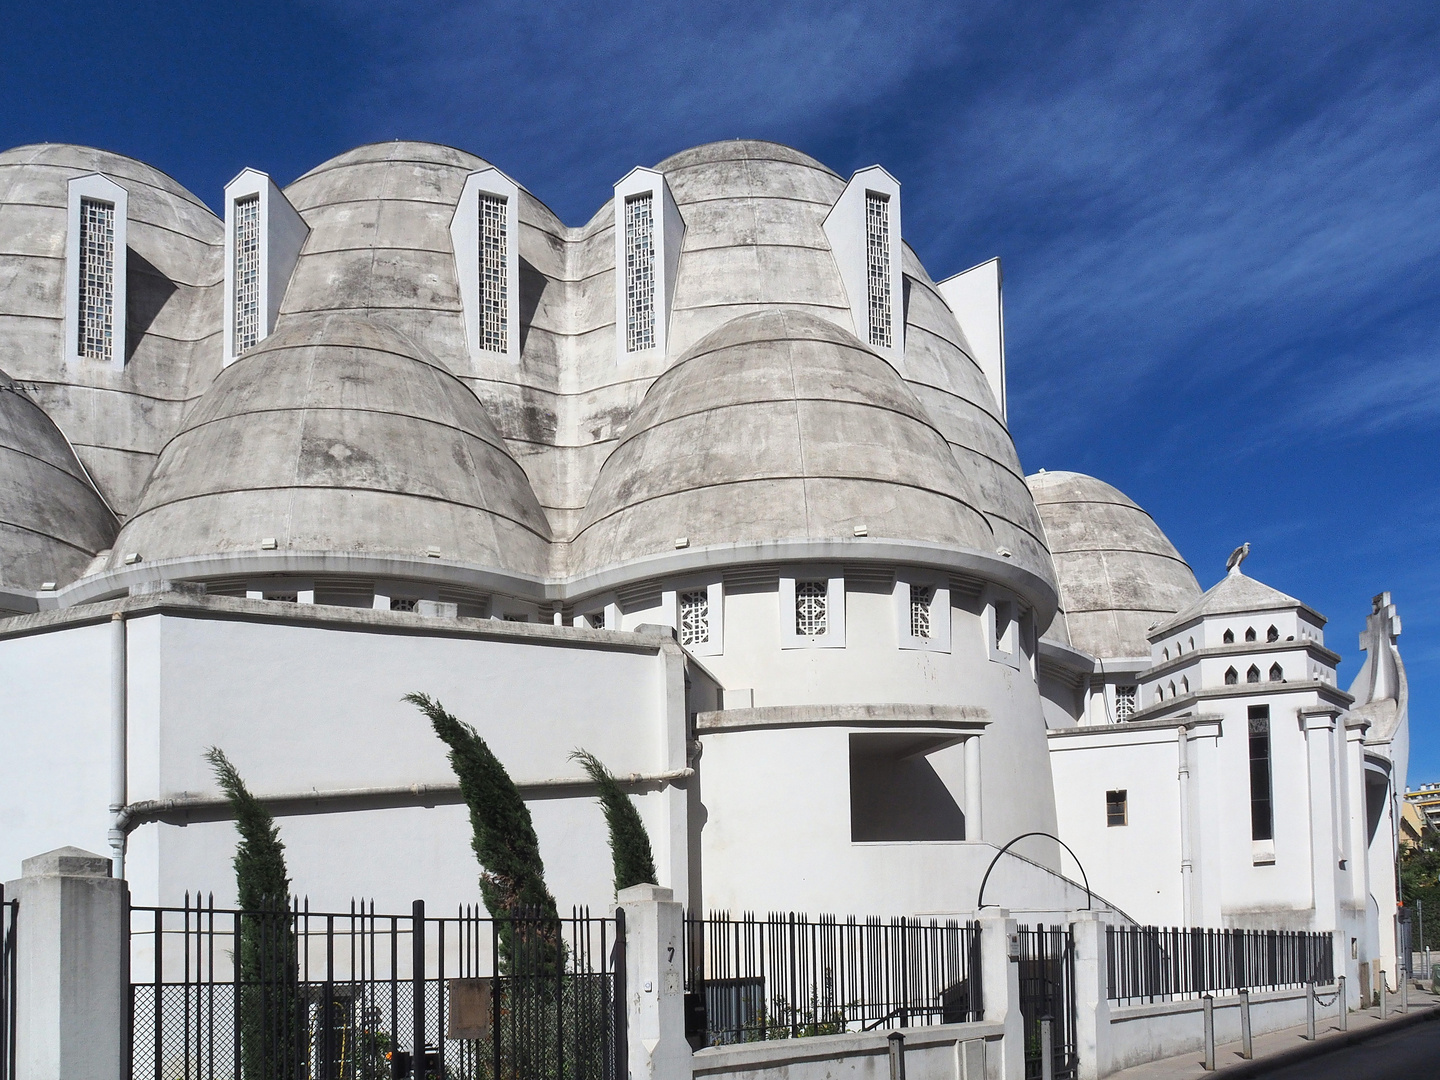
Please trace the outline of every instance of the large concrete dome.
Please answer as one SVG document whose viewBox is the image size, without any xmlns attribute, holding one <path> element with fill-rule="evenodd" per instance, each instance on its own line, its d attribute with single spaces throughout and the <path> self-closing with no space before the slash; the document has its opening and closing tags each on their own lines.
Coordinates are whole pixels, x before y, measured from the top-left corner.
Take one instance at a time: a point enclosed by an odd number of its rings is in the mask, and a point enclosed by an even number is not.
<svg viewBox="0 0 1440 1080">
<path fill-rule="evenodd" d="M 90 483 L 58 427 L 4 372 L 0 372 L 0 487 L 0 585 L 35 590 L 47 581 L 63 585 L 79 577 L 93 557 L 110 545 L 118 525 Z"/>
<path fill-rule="evenodd" d="M 334 314 L 283 318 L 274 334 L 223 371 L 161 455 L 139 508 L 120 533 L 112 566 L 132 552 L 147 560 L 259 549 L 262 538 L 275 538 L 279 551 L 388 553 L 423 557 L 435 547 L 446 560 L 540 576 L 548 570 L 549 525 L 528 483 L 473 393 L 405 335 L 359 316 Z"/>
<path fill-rule="evenodd" d="M 35 385 L 34 398 L 70 437 L 82 461 L 113 506 L 123 515 L 132 509 L 161 445 L 178 427 L 188 406 L 219 370 L 223 225 L 203 202 L 166 174 L 144 163 L 111 152 L 66 144 L 37 144 L 0 152 L 0 357 L 11 377 Z M 64 356 L 65 255 L 69 180 L 99 172 L 127 190 L 127 331 L 123 368 L 92 361 L 73 362 Z"/>
<path fill-rule="evenodd" d="M 694 547 L 789 539 L 853 539 L 855 525 L 865 525 L 871 538 L 919 541 L 992 553 L 995 545 L 972 481 L 964 474 L 911 390 L 887 363 L 829 320 L 805 312 L 782 310 L 741 316 L 706 336 L 657 379 L 600 472 L 575 543 L 575 570 L 594 570 L 674 550 L 676 537 L 686 537 Z"/>
<path fill-rule="evenodd" d="M 1058 578 L 1070 643 L 1100 658 L 1149 657 L 1148 629 L 1196 601 L 1202 593 L 1191 569 L 1149 514 L 1113 486 L 1086 475 L 1070 472 L 1040 472 L 1026 478 L 1042 520 Z"/>
</svg>

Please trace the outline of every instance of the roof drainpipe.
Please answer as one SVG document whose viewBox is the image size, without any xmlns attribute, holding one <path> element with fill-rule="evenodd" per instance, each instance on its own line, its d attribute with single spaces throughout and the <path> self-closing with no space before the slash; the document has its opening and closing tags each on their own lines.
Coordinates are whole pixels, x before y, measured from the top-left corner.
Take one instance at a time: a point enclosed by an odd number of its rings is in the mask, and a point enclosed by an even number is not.
<svg viewBox="0 0 1440 1080">
<path fill-rule="evenodd" d="M 1191 889 L 1193 866 L 1189 818 L 1189 791 L 1190 769 L 1188 743 L 1188 726 L 1181 725 L 1177 731 L 1181 868 L 1182 904 L 1183 925 L 1187 928 L 1193 926 Z"/>
<path fill-rule="evenodd" d="M 110 756 L 111 767 L 109 808 L 112 818 L 108 838 L 112 853 L 112 873 L 116 879 L 125 879 L 126 835 L 120 818 L 128 801 L 127 780 L 127 634 L 125 620 L 122 613 L 116 611 L 111 618 L 111 701 Z"/>
</svg>

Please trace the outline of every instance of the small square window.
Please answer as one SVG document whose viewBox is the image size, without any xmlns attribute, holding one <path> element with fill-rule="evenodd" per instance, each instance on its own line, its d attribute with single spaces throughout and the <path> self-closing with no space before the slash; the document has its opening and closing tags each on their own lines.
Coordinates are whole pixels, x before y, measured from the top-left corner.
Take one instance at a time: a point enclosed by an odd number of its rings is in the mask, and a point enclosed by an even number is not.
<svg viewBox="0 0 1440 1080">
<path fill-rule="evenodd" d="M 418 600 L 415 598 L 402 598 L 392 597 L 390 607 L 391 611 L 414 612 L 417 610 Z"/>
<path fill-rule="evenodd" d="M 1128 793 L 1126 789 L 1106 791 L 1106 800 L 1107 827 L 1128 826 Z"/>
<path fill-rule="evenodd" d="M 827 617 L 828 581 L 797 581 L 795 585 L 795 634 L 802 637 L 813 637 L 826 635 L 828 627 Z"/>
</svg>

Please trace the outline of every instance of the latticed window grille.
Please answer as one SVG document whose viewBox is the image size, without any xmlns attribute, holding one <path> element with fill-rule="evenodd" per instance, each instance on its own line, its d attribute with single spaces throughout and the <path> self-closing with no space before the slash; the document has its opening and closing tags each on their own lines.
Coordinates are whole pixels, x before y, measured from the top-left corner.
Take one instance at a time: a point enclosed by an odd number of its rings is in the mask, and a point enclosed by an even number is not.
<svg viewBox="0 0 1440 1080">
<path fill-rule="evenodd" d="M 889 224 L 889 202 L 886 196 L 873 193 L 866 193 L 867 281 L 870 344 L 888 348 L 892 343 Z"/>
<path fill-rule="evenodd" d="M 1129 720 L 1134 714 L 1136 710 L 1138 690 L 1136 686 L 1115 686 L 1115 713 L 1117 721 L 1123 722 Z"/>
<path fill-rule="evenodd" d="M 828 627 L 827 612 L 828 590 L 828 581 L 797 581 L 795 587 L 795 633 L 800 636 L 812 637 L 826 634 Z"/>
<path fill-rule="evenodd" d="M 483 351 L 504 353 L 508 351 L 508 248 L 506 198 L 482 192 L 479 196 L 479 250 L 480 338 Z"/>
<path fill-rule="evenodd" d="M 910 633 L 913 638 L 926 639 L 931 638 L 931 606 L 933 598 L 933 589 L 912 584 L 909 588 L 910 598 Z"/>
<path fill-rule="evenodd" d="M 234 315 L 233 348 L 236 355 L 258 344 L 260 332 L 260 219 L 259 198 L 257 194 L 236 201 L 234 208 Z"/>
<path fill-rule="evenodd" d="M 655 284 L 653 218 L 653 194 L 648 193 L 625 200 L 625 271 L 626 275 L 627 351 L 632 352 L 653 348 L 655 344 Z"/>
<path fill-rule="evenodd" d="M 710 640 L 709 619 L 709 599 L 707 589 L 681 593 L 680 602 L 680 639 L 682 645 L 697 645 L 708 644 Z"/>
<path fill-rule="evenodd" d="M 88 359 L 109 360 L 113 354 L 114 300 L 114 253 L 115 205 L 97 200 L 82 199 L 80 207 L 78 344 L 77 355 Z"/>
</svg>

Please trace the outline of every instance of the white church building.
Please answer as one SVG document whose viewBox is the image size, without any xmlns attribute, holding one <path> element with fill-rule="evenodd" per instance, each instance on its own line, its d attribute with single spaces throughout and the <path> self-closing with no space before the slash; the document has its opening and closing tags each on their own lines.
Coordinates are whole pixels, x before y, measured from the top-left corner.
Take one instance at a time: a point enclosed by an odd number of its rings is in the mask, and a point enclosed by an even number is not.
<svg viewBox="0 0 1440 1080">
<path fill-rule="evenodd" d="M 1342 690 L 1318 612 L 1233 569 L 1207 592 L 1149 515 L 1110 485 L 1072 472 L 1023 473 L 1008 427 L 998 261 L 935 282 L 903 239 L 901 184 L 878 165 L 845 178 L 799 152 L 766 142 L 702 145 L 624 176 L 591 221 L 571 228 L 510 177 L 469 152 L 409 141 L 359 147 L 281 187 L 250 168 L 225 187 L 222 217 L 159 170 L 119 155 L 69 145 L 27 145 L 0 156 L 0 880 L 17 877 L 21 859 L 68 843 L 111 853 L 138 903 L 173 903 L 197 888 L 232 902 L 234 831 L 202 751 L 220 745 L 277 815 L 296 891 L 326 909 L 369 895 L 385 910 L 477 900 L 467 819 L 442 747 L 402 694 L 426 691 L 484 734 L 530 801 L 551 886 L 561 904 L 610 901 L 610 858 L 603 819 L 570 751 L 586 747 L 624 777 L 649 826 L 663 884 L 693 907 L 872 914 L 973 913 L 981 903 L 1046 918 L 1091 905 L 1145 924 L 1333 930 L 1349 964 L 1396 970 L 1395 817 L 1405 780 L 1408 722 L 1395 607 L 1377 597 L 1358 678 Z"/>
</svg>

